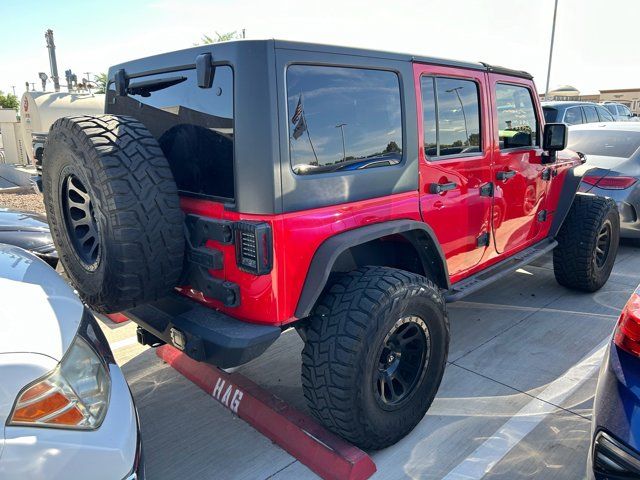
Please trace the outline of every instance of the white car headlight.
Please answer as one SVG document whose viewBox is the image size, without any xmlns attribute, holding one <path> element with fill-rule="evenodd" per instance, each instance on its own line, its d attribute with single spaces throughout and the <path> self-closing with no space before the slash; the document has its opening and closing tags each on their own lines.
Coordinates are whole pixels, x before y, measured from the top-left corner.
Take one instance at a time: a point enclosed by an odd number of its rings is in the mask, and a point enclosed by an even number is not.
<svg viewBox="0 0 640 480">
<path fill-rule="evenodd" d="M 100 426 L 107 412 L 110 393 L 110 377 L 107 367 L 86 340 L 78 335 L 58 366 L 45 377 L 26 387 L 19 394 L 8 422 L 11 425 L 66 428 L 71 429 L 94 429 Z"/>
</svg>

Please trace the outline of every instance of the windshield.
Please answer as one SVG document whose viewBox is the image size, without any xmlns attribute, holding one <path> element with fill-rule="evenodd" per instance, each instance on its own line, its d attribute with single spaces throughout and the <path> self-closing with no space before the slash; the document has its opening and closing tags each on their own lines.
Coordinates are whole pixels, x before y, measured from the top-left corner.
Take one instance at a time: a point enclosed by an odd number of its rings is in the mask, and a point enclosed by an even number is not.
<svg viewBox="0 0 640 480">
<path fill-rule="evenodd" d="M 625 158 L 629 158 L 640 146 L 640 132 L 605 130 L 593 130 L 571 130 L 569 134 L 569 139 L 567 148 L 589 155 L 607 156 Z"/>
<path fill-rule="evenodd" d="M 552 123 L 556 121 L 557 117 L 557 113 L 558 113 L 556 109 L 551 107 L 543 107 L 544 116 L 546 124 L 547 123 Z"/>
</svg>

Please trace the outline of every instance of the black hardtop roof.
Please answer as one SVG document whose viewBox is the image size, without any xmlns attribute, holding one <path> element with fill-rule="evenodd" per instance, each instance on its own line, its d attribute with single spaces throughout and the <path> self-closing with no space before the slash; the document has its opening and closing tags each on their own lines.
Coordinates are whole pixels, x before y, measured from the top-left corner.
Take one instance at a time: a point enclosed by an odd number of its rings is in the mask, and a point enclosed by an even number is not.
<svg viewBox="0 0 640 480">
<path fill-rule="evenodd" d="M 276 49 L 281 49 L 328 53 L 334 54 L 378 58 L 400 61 L 405 61 L 462 68 L 484 71 L 529 79 L 533 78 L 531 74 L 524 71 L 510 69 L 481 62 L 471 62 L 417 55 L 360 48 L 273 39 L 267 40 L 236 40 L 215 44 L 203 45 L 177 51 L 165 53 L 144 58 L 138 59 L 112 66 L 110 70 L 123 68 L 128 71 L 131 67 L 137 66 L 138 74 L 140 65 L 155 65 L 154 70 L 161 68 L 160 64 L 166 64 L 169 57 L 178 61 L 180 65 L 185 65 L 184 59 L 191 57 L 195 60 L 195 56 L 203 51 L 210 51 L 217 46 L 227 45 L 239 48 L 252 48 L 271 41 Z"/>
</svg>

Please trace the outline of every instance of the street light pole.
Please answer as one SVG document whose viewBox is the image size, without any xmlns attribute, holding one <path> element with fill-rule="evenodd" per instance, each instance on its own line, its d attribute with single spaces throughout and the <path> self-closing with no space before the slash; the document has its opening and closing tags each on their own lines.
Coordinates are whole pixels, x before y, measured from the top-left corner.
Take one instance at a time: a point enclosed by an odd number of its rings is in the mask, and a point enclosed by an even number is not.
<svg viewBox="0 0 640 480">
<path fill-rule="evenodd" d="M 346 161 L 346 154 L 345 141 L 344 126 L 348 125 L 345 123 L 340 123 L 336 125 L 336 128 L 340 128 L 341 130 L 342 139 L 343 153 L 343 162 Z"/>
<path fill-rule="evenodd" d="M 460 104 L 463 116 L 465 128 L 467 146 L 470 146 L 470 141 L 469 136 L 466 116 L 464 107 L 463 103 L 459 94 L 459 90 L 465 87 L 461 86 L 447 90 L 446 89 L 446 93 L 450 93 L 455 92 L 456 95 Z"/>
<path fill-rule="evenodd" d="M 547 76 L 545 92 L 545 97 L 544 95 L 545 100 L 548 100 L 548 96 L 550 80 L 550 75 L 552 62 L 552 58 L 554 45 L 555 32 L 557 12 L 558 0 L 555 0 L 552 28 L 551 40 Z"/>
</svg>

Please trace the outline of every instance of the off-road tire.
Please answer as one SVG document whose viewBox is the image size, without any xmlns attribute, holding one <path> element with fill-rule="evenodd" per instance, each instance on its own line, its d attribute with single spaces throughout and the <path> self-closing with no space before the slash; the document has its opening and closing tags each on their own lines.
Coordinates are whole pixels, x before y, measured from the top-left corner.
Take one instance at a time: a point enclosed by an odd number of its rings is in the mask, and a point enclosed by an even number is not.
<svg viewBox="0 0 640 480">
<path fill-rule="evenodd" d="M 590 195 L 577 194 L 574 199 L 572 206 L 556 238 L 558 245 L 553 252 L 553 263 L 555 277 L 558 283 L 566 287 L 587 292 L 593 292 L 599 290 L 607 281 L 613 268 L 618 248 L 620 223 L 618 210 L 615 202 L 607 198 Z M 598 241 L 598 236 L 606 224 L 610 224 L 611 236 L 606 258 L 600 266 L 596 260 Z"/>
<path fill-rule="evenodd" d="M 61 118 L 50 129 L 43 159 L 43 190 L 45 206 L 52 234 L 62 265 L 83 300 L 94 309 L 103 313 L 117 312 L 165 296 L 177 285 L 183 264 L 184 247 L 183 214 L 180 208 L 177 188 L 168 163 L 156 140 L 142 124 L 133 118 L 111 115 Z M 99 244 L 94 262 L 83 260 L 83 251 L 78 248 L 77 227 L 69 227 L 69 199 L 65 196 L 70 179 L 83 185 L 87 195 L 81 203 L 89 204 L 94 228 Z"/>
<path fill-rule="evenodd" d="M 313 415 L 330 430 L 363 449 L 381 449 L 396 443 L 415 427 L 424 416 L 434 398 L 441 381 L 447 359 L 449 340 L 449 326 L 445 302 L 438 288 L 429 280 L 422 276 L 397 269 L 382 267 L 366 267 L 344 274 L 340 274 L 323 294 L 304 328 L 305 345 L 302 354 L 302 385 L 307 404 Z M 424 372 L 403 405 L 395 409 L 382 408 L 378 402 L 372 376 L 377 372 L 379 347 L 397 320 L 408 315 L 417 315 L 426 323 L 431 343 Z"/>
</svg>

